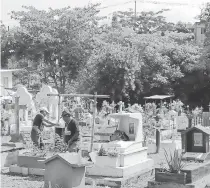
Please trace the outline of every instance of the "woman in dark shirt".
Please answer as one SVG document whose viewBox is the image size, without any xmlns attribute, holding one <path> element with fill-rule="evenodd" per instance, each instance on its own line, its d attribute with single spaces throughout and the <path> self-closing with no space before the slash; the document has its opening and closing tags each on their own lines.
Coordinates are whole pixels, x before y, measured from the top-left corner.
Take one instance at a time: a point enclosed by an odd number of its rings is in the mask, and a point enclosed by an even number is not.
<svg viewBox="0 0 210 188">
<path fill-rule="evenodd" d="M 76 120 L 72 118 L 70 112 L 66 111 L 63 111 L 62 116 L 62 117 L 66 124 L 65 125 L 65 135 L 64 139 L 67 144 L 68 144 L 68 148 L 70 152 L 78 152 L 79 148 L 80 141 L 79 132 L 78 122 Z"/>
<path fill-rule="evenodd" d="M 57 125 L 51 122 L 46 119 L 45 118 L 46 115 L 50 113 L 48 112 L 47 108 L 43 107 L 41 108 L 40 109 L 40 113 L 36 115 L 33 121 L 33 124 L 31 132 L 31 138 L 34 145 L 40 148 L 43 148 L 44 146 L 44 145 L 43 141 L 42 136 L 41 134 L 44 128 L 44 126 L 49 127 L 51 127 Z"/>
</svg>

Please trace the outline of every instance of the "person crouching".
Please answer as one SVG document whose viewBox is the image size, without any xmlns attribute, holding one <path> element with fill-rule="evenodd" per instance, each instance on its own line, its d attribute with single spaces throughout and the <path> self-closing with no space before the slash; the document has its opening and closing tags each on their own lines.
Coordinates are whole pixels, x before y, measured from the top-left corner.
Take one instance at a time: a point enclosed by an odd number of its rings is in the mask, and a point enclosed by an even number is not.
<svg viewBox="0 0 210 188">
<path fill-rule="evenodd" d="M 73 118 L 71 113 L 65 110 L 62 114 L 62 117 L 65 123 L 65 127 L 64 140 L 68 145 L 68 151 L 71 152 L 78 152 L 80 148 L 80 134 L 78 122 Z"/>
</svg>

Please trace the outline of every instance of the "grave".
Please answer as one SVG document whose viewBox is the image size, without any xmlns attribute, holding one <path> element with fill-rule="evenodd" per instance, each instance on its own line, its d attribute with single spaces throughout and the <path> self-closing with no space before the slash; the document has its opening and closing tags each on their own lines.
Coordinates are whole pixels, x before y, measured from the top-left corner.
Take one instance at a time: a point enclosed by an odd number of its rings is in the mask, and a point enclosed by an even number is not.
<svg viewBox="0 0 210 188">
<path fill-rule="evenodd" d="M 186 130 L 181 133 L 182 139 L 182 149 L 184 153 L 183 158 L 185 160 L 192 160 L 199 161 L 203 162 L 207 160 L 210 160 L 209 140 L 210 130 L 210 128 L 206 128 L 201 126 L 196 126 L 198 127 L 192 127 Z"/>
<path fill-rule="evenodd" d="M 35 107 L 34 102 L 32 99 L 32 94 L 29 93 L 27 89 L 23 86 L 19 86 L 13 96 L 13 100 L 15 101 L 15 97 L 19 97 L 19 105 L 21 106 L 25 106 L 25 108 L 20 108 L 19 114 L 20 122 L 20 127 L 31 126 L 32 124 L 32 122 L 28 119 L 29 115 L 29 111 L 32 117 L 35 115 L 36 111 Z"/>
<path fill-rule="evenodd" d="M 127 113 L 119 112 L 121 113 L 110 114 L 109 116 L 115 119 L 117 119 L 119 123 L 115 129 L 122 131 L 129 137 L 129 141 L 121 141 L 99 142 L 100 143 L 95 142 L 94 145 L 96 150 L 102 146 L 108 153 L 113 151 L 118 152 L 116 156 L 107 155 L 101 156 L 96 155 L 96 161 L 93 167 L 87 169 L 87 175 L 96 177 L 100 178 L 101 177 L 106 177 L 110 179 L 110 181 L 116 181 L 120 184 L 127 179 L 135 176 L 139 176 L 142 174 L 146 173 L 152 169 L 153 165 L 153 160 L 147 158 L 147 148 L 142 146 L 143 141 L 142 124 L 142 117 L 141 113 Z M 109 138 L 114 132 L 106 134 Z M 101 135 L 105 134 L 102 131 Z"/>
<path fill-rule="evenodd" d="M 50 86 L 46 85 L 43 85 L 39 92 L 37 93 L 36 98 L 36 103 L 38 108 L 43 107 L 43 106 L 47 107 L 50 113 L 50 119 L 56 121 L 57 123 L 59 116 L 59 100 L 58 96 L 47 96 L 50 94 L 58 94 L 58 91 Z"/>
<path fill-rule="evenodd" d="M 77 153 L 62 153 L 64 154 L 59 154 L 55 155 L 52 157 L 45 160 L 45 171 L 44 175 L 45 187 L 50 186 L 48 187 L 53 187 L 72 188 L 74 187 L 79 188 L 85 188 L 85 167 L 93 164 L 85 160 L 80 158 Z"/>
<path fill-rule="evenodd" d="M 186 115 L 180 115 L 182 116 L 177 116 L 176 119 L 177 131 L 182 132 L 180 131 L 186 130 L 189 126 L 189 121 Z"/>
<path fill-rule="evenodd" d="M 174 173 L 162 172 L 156 169 L 155 174 L 155 181 L 148 181 L 148 188 L 169 188 L 167 187 L 175 188 L 179 187 L 184 188 L 205 188 L 210 182 L 210 166 L 209 139 L 210 129 L 204 127 L 198 126 L 196 127 L 192 127 L 182 132 L 181 131 L 182 141 L 182 152 L 183 150 L 182 160 L 185 164 L 181 170 L 181 173 Z"/>
</svg>

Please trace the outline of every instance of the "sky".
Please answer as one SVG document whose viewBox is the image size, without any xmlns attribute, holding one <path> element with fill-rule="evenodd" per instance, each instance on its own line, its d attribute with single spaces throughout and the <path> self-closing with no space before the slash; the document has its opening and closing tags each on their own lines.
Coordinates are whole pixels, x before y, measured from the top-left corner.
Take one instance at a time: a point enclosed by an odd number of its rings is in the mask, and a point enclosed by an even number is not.
<svg viewBox="0 0 210 188">
<path fill-rule="evenodd" d="M 91 3 L 101 3 L 101 7 L 108 7 L 101 10 L 100 15 L 107 16 L 111 13 L 115 11 L 122 10 L 127 10 L 131 8 L 134 9 L 135 4 L 134 0 L 1 0 L 1 16 L 0 20 L 2 20 L 5 25 L 11 26 L 16 25 L 15 21 L 10 19 L 9 13 L 12 11 L 17 11 L 22 10 L 22 5 L 29 6 L 33 6 L 38 9 L 46 10 L 51 7 L 52 8 L 62 8 L 67 6 L 74 7 L 83 7 Z M 200 9 L 203 5 L 203 3 L 210 2 L 210 0 L 136 0 L 136 6 L 137 12 L 146 11 L 158 11 L 164 8 L 170 9 L 171 10 L 164 14 L 167 20 L 175 23 L 179 21 L 186 22 L 194 22 L 198 20 L 193 19 L 200 13 Z M 188 6 L 183 5 L 177 6 L 172 5 L 164 4 L 164 2 L 171 3 L 188 4 Z M 149 2 L 158 2 L 163 4 L 147 3 Z"/>
</svg>

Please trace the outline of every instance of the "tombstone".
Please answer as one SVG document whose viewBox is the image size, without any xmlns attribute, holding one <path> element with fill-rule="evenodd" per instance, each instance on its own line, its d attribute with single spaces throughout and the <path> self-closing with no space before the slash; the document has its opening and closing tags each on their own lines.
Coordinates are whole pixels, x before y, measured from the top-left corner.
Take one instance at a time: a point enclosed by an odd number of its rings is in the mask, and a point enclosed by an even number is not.
<svg viewBox="0 0 210 188">
<path fill-rule="evenodd" d="M 120 113 L 110 114 L 109 117 L 117 120 L 118 124 L 114 126 L 112 132 L 108 132 L 108 127 L 107 127 L 94 135 L 101 135 L 100 142 L 95 142 L 92 148 L 96 148 L 101 144 L 106 151 L 117 150 L 118 155 L 114 157 L 104 156 L 96 156 L 96 162 L 93 168 L 88 168 L 87 171 L 88 175 L 93 176 L 99 176 L 117 178 L 124 178 L 134 176 L 136 174 L 140 174 L 144 171 L 151 171 L 153 164 L 153 160 L 147 158 L 147 148 L 143 146 L 143 134 L 142 121 L 142 117 L 141 113 Z M 125 133 L 129 139 L 129 141 L 118 140 L 114 140 L 109 142 L 103 142 L 102 139 L 108 139 L 106 138 L 102 138 L 102 136 L 108 137 L 110 141 L 112 134 L 117 130 Z"/>
<path fill-rule="evenodd" d="M 26 106 L 26 108 L 20 108 L 19 114 L 20 120 L 20 125 L 23 124 L 27 126 L 28 125 L 30 126 L 31 124 L 28 119 L 28 114 L 29 110 L 33 112 L 35 111 L 34 107 L 34 103 L 32 99 L 32 94 L 30 94 L 24 86 L 19 86 L 13 96 L 13 100 L 16 98 L 14 97 L 19 97 L 19 106 Z"/>
<path fill-rule="evenodd" d="M 59 154 L 55 155 L 52 157 L 45 160 L 45 173 L 44 175 L 45 187 L 53 187 L 72 188 L 74 187 L 79 188 L 85 188 L 85 176 L 86 166 L 92 165 L 92 163 L 88 162 L 83 159 L 80 158 L 77 153 L 62 153 L 64 154 Z"/>
<path fill-rule="evenodd" d="M 177 116 L 176 118 L 176 122 L 177 130 L 179 131 L 186 130 L 189 126 L 189 121 L 187 117 L 188 116 Z"/>
<path fill-rule="evenodd" d="M 50 118 L 54 119 L 54 120 L 58 121 L 58 101 L 59 103 L 58 98 L 58 96 L 48 96 L 48 94 L 58 94 L 58 91 L 50 86 L 45 85 L 41 88 L 40 92 L 38 92 L 36 96 L 36 100 L 38 108 L 43 107 L 43 106 L 47 107 L 50 113 Z"/>
<path fill-rule="evenodd" d="M 210 133 L 210 129 L 200 126 L 196 126 L 198 127 L 192 127 L 186 130 L 181 133 L 182 141 L 182 149 L 184 153 L 183 158 L 185 160 L 192 160 L 199 161 L 204 162 L 202 161 L 210 160 L 209 138 Z"/>
</svg>

